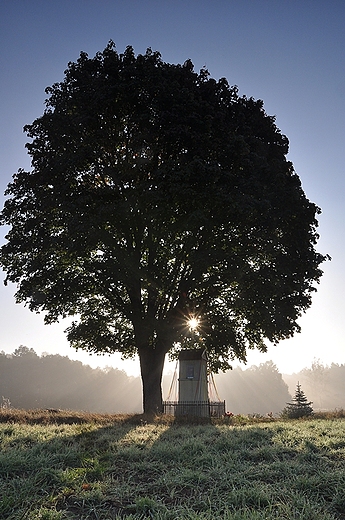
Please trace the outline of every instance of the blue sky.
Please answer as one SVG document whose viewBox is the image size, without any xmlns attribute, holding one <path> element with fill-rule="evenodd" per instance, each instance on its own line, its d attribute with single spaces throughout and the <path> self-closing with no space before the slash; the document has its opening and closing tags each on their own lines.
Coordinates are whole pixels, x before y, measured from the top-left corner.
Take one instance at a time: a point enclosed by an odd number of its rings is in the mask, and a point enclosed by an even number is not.
<svg viewBox="0 0 345 520">
<path fill-rule="evenodd" d="M 345 363 L 345 274 L 344 203 L 345 181 L 343 156 L 345 144 L 345 2 L 334 0 L 197 0 L 117 0 L 3 0 L 0 4 L 0 206 L 4 199 L 2 195 L 13 173 L 21 167 L 28 169 L 31 165 L 23 145 L 27 139 L 21 128 L 43 114 L 46 86 L 62 80 L 68 62 L 76 60 L 82 50 L 92 56 L 112 39 L 121 53 L 127 45 L 132 45 L 137 53 L 144 53 L 147 47 L 160 51 L 165 62 L 182 63 L 190 57 L 197 69 L 206 66 L 214 78 L 226 77 L 231 85 L 237 84 L 241 94 L 263 99 L 267 113 L 276 116 L 277 125 L 290 141 L 289 159 L 293 162 L 308 198 L 321 207 L 319 252 L 332 255 L 332 261 L 324 265 L 324 275 L 313 300 L 313 305 L 301 319 L 302 333 L 271 348 L 267 355 L 250 353 L 248 362 L 258 364 L 271 358 L 282 372 L 291 373 L 311 364 L 315 357 L 328 365 L 332 362 Z M 16 305 L 13 298 L 14 287 L 4 287 L 0 281 L 0 310 L 1 322 L 0 349 L 10 353 L 21 344 L 33 348 L 38 352 L 60 353 L 95 366 L 115 365 L 134 374 L 138 372 L 138 363 L 120 364 L 118 356 L 102 358 L 75 351 L 69 347 L 63 332 L 66 324 L 43 326 L 43 316 L 32 314 L 22 306 Z M 3 243 L 5 232 L 3 228 L 0 238 Z"/>
</svg>

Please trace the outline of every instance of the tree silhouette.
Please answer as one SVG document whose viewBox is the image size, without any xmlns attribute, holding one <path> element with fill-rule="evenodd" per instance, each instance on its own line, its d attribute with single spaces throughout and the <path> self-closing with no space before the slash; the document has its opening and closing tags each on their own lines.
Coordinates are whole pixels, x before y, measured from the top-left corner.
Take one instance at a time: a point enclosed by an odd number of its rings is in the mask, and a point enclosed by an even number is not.
<svg viewBox="0 0 345 520">
<path fill-rule="evenodd" d="M 112 42 L 92 59 L 82 52 L 76 63 L 69 63 L 64 80 L 46 89 L 48 97 L 44 114 L 25 128 L 31 142 L 26 145 L 32 160 L 32 171 L 19 170 L 6 192 L 8 196 L 1 215 L 1 223 L 10 226 L 6 243 L 1 249 L 0 262 L 7 274 L 6 281 L 17 284 L 16 301 L 27 303 L 33 312 L 44 311 L 46 324 L 73 315 L 76 319 L 66 331 L 72 346 L 94 352 L 122 352 L 124 356 L 140 355 L 144 412 L 154 412 L 162 410 L 161 378 L 165 356 L 169 351 L 175 355 L 185 340 L 188 320 L 193 317 L 200 319 L 200 332 L 213 371 L 228 369 L 235 358 L 245 361 L 248 347 L 266 351 L 265 339 L 275 343 L 299 330 L 297 319 L 311 305 L 311 294 L 322 273 L 318 266 L 326 259 L 315 251 L 318 208 L 306 198 L 291 162 L 287 161 L 288 140 L 275 125 L 274 118 L 265 113 L 262 101 L 239 96 L 237 87 L 230 87 L 225 78 L 215 81 L 205 69 L 196 74 L 189 59 L 182 65 L 164 64 L 159 53 L 148 49 L 145 55 L 135 55 L 131 46 L 119 55 Z"/>
<path fill-rule="evenodd" d="M 328 381 L 329 374 L 328 376 L 329 369 L 323 365 L 319 359 L 314 359 L 310 369 L 306 368 L 302 371 L 303 377 L 308 380 L 308 385 L 312 392 L 314 403 L 318 405 L 316 406 L 321 409 L 323 408 L 327 398 L 327 392 L 326 388 Z"/>
<path fill-rule="evenodd" d="M 72 361 L 67 356 L 53 355 L 38 356 L 33 349 L 21 346 L 12 354 L 0 353 L 0 394 L 9 400 L 14 408 L 21 408 L 28 409 L 39 408 L 43 409 L 48 408 L 83 410 L 92 412 L 127 413 L 140 412 L 141 408 L 140 395 L 140 378 L 128 377 L 125 372 L 113 368 L 103 369 L 92 369 L 89 365 L 84 365 L 79 361 Z"/>
<path fill-rule="evenodd" d="M 313 413 L 312 402 L 308 402 L 307 398 L 301 388 L 299 381 L 296 388 L 295 395 L 292 400 L 292 403 L 288 403 L 285 409 L 283 411 L 281 415 L 290 418 L 297 418 L 310 416 Z"/>
<path fill-rule="evenodd" d="M 254 414 L 280 413 L 282 403 L 292 398 L 284 381 L 276 366 L 271 360 L 258 366 L 253 366 L 245 370 L 237 367 L 230 372 L 219 374 L 215 376 L 215 380 L 220 397 L 226 401 L 226 405 L 228 410 L 236 414 Z"/>
<path fill-rule="evenodd" d="M 331 365 L 323 365 L 320 360 L 314 360 L 310 368 L 305 368 L 296 374 L 288 375 L 284 375 L 284 379 L 288 384 L 290 388 L 294 388 L 296 380 L 299 380 L 304 389 L 305 393 L 312 399 L 315 411 L 316 404 L 318 409 L 325 410 L 344 409 L 345 381 L 345 364 L 330 363 Z"/>
</svg>

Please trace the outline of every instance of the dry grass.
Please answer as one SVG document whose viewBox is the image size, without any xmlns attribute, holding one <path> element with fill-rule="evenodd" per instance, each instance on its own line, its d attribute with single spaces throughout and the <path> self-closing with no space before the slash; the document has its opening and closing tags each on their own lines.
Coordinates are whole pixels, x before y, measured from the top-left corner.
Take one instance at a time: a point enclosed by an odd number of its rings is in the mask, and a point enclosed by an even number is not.
<svg viewBox="0 0 345 520">
<path fill-rule="evenodd" d="M 30 410 L 12 409 L 0 409 L 0 423 L 39 424 L 45 425 L 52 424 L 82 424 L 87 423 L 108 424 L 115 421 L 118 422 L 125 421 L 130 416 L 124 415 L 98 414 L 94 413 L 80 412 L 65 410 L 49 409 L 45 410 L 37 409 Z"/>
<path fill-rule="evenodd" d="M 206 424 L 210 423 L 214 424 L 241 425 L 261 423 L 265 422 L 268 423 L 283 419 L 278 417 L 255 415 L 236 415 L 219 419 L 209 419 L 193 417 L 175 417 L 167 415 L 121 414 L 92 413 L 84 411 L 80 411 L 53 409 L 32 409 L 32 410 L 0 408 L 0 423 L 35 424 L 49 425 L 50 424 L 83 424 L 92 423 L 102 425 L 110 425 L 116 423 L 125 423 L 141 425 L 149 423 L 153 423 L 165 425 L 180 424 Z M 323 419 L 328 420 L 345 418 L 345 409 L 337 409 L 332 411 L 316 412 L 309 418 L 301 418 L 301 420 Z"/>
<path fill-rule="evenodd" d="M 0 408 L 0 423 L 33 424 L 41 425 L 60 424 L 86 424 L 109 425 L 116 423 L 120 424 L 125 423 L 141 425 L 148 423 L 172 424 L 175 417 L 162 415 L 153 416 L 142 414 L 116 414 L 94 413 L 79 411 L 52 409 L 34 409 L 30 410 L 18 409 L 8 409 Z"/>
<path fill-rule="evenodd" d="M 337 409 L 330 411 L 314 412 L 313 417 L 313 418 L 320 419 L 338 419 L 345 418 L 345 410 L 343 409 Z"/>
</svg>

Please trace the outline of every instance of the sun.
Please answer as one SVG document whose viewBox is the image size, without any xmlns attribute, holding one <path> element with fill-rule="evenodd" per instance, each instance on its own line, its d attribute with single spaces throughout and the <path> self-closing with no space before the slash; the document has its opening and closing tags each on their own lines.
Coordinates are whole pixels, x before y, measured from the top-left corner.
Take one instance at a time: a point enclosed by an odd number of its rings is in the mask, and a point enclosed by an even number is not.
<svg viewBox="0 0 345 520">
<path fill-rule="evenodd" d="M 187 324 L 188 322 L 188 327 L 192 330 L 196 330 L 198 328 L 200 321 L 199 319 L 195 317 L 192 317 L 188 319 Z"/>
</svg>

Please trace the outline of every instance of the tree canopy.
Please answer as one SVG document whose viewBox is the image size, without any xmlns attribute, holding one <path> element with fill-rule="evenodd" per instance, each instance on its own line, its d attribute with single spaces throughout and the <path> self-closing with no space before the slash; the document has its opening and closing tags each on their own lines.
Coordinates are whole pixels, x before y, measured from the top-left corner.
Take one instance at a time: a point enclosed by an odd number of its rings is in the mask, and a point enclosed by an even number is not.
<svg viewBox="0 0 345 520">
<path fill-rule="evenodd" d="M 215 81 L 204 68 L 198 74 L 189 59 L 182 66 L 163 62 L 159 53 L 148 49 L 144 55 L 136 55 L 130 46 L 120 55 L 110 41 L 105 50 L 92 58 L 82 52 L 77 62 L 69 63 L 63 81 L 48 88 L 45 113 L 24 129 L 31 140 L 26 146 L 32 159 L 31 171 L 18 170 L 7 190 L 7 198 L 2 213 L 2 223 L 10 226 L 6 243 L 1 249 L 0 263 L 7 273 L 6 281 L 17 283 L 16 301 L 27 303 L 31 311 L 44 311 L 47 324 L 68 316 L 76 317 L 66 333 L 72 346 L 96 352 L 122 352 L 124 356 L 140 355 L 145 411 L 159 410 L 161 401 L 160 383 L 165 354 L 179 349 L 189 339 L 187 321 L 191 316 L 200 319 L 199 336 L 207 350 L 212 370 L 227 369 L 235 358 L 245 361 L 248 347 L 266 351 L 265 339 L 275 343 L 299 331 L 298 318 L 311 304 L 311 295 L 322 274 L 319 266 L 326 258 L 315 251 L 318 207 L 307 199 L 291 162 L 287 160 L 288 140 L 277 128 L 274 117 L 265 114 L 262 101 L 243 96 L 223 78 Z"/>
</svg>

